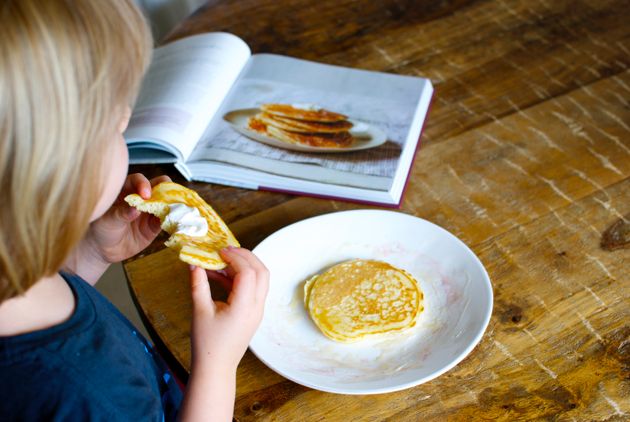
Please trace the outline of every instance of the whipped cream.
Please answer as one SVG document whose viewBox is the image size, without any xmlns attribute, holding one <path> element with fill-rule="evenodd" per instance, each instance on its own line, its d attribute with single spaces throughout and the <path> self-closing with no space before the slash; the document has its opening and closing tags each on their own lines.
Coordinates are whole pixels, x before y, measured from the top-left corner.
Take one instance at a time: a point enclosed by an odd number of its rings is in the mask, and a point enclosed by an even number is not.
<svg viewBox="0 0 630 422">
<path fill-rule="evenodd" d="M 290 105 L 293 106 L 291 107 L 298 109 L 309 111 L 318 111 L 322 108 L 314 104 L 306 103 L 295 103 Z"/>
<path fill-rule="evenodd" d="M 205 218 L 201 216 L 198 209 L 190 207 L 182 203 L 173 203 L 169 205 L 170 212 L 165 218 L 165 223 L 169 225 L 174 225 L 176 229 L 175 233 L 198 237 L 206 235 L 208 230 L 208 224 Z"/>
</svg>

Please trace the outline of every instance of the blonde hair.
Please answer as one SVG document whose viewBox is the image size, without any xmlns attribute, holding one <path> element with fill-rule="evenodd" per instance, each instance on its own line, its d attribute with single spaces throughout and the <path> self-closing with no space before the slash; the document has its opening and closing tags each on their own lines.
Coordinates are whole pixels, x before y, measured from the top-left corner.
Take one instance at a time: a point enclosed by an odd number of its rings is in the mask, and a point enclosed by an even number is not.
<svg viewBox="0 0 630 422">
<path fill-rule="evenodd" d="M 24 292 L 38 280 L 59 270 L 70 253 L 84 235 L 103 186 L 102 181 L 107 175 L 100 162 L 108 148 L 125 106 L 135 102 L 141 79 L 150 59 L 152 40 L 145 20 L 131 0 L 4 0 L 0 6 L 0 181 L 0 302 Z"/>
</svg>

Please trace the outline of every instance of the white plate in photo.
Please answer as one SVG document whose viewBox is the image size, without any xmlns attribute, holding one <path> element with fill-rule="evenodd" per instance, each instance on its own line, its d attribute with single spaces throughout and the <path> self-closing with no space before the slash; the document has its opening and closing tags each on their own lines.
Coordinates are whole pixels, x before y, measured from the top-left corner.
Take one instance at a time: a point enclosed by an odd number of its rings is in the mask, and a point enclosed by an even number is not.
<svg viewBox="0 0 630 422">
<path fill-rule="evenodd" d="M 385 133 L 376 127 L 350 119 L 350 120 L 361 132 L 350 130 L 350 133 L 354 135 L 355 139 L 351 146 L 339 148 L 329 147 L 319 147 L 294 143 L 283 142 L 274 138 L 249 129 L 248 122 L 249 118 L 261 112 L 259 108 L 249 108 L 230 111 L 223 116 L 223 119 L 233 127 L 236 131 L 249 138 L 268 145 L 289 150 L 314 153 L 343 153 L 373 148 L 382 145 L 387 141 L 387 137 Z"/>
<path fill-rule="evenodd" d="M 276 372 L 297 383 L 323 391 L 346 394 L 373 394 L 397 391 L 424 383 L 446 372 L 465 358 L 479 342 L 488 324 L 492 312 L 493 296 L 490 280 L 481 262 L 463 242 L 442 228 L 425 220 L 399 212 L 375 210 L 355 210 L 328 214 L 304 220 L 281 229 L 264 240 L 253 251 L 271 271 L 270 288 L 261 325 L 250 344 L 250 349 L 259 359 Z M 347 344 L 335 342 L 324 336 L 311 320 L 303 304 L 303 284 L 306 279 L 338 263 L 355 258 L 380 260 L 410 272 L 419 283 L 424 295 L 424 308 L 415 327 L 398 334 L 379 339 L 367 339 Z"/>
</svg>

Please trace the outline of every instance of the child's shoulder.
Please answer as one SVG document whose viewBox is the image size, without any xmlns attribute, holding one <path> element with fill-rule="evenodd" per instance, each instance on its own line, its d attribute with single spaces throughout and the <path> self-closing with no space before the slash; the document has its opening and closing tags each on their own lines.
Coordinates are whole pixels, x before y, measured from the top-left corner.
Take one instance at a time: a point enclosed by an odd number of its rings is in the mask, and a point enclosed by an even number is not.
<svg viewBox="0 0 630 422">
<path fill-rule="evenodd" d="M 0 338 L 0 379 L 21 380 L 16 386 L 11 383 L 0 383 L 0 415 L 16 415 L 15 420 L 41 419 L 42 415 L 71 416 L 80 409 L 82 417 L 89 419 L 107 417 L 119 418 L 124 414 L 126 419 L 137 412 L 140 420 L 151 414 L 159 415 L 163 412 L 162 393 L 164 389 L 162 374 L 156 371 L 155 357 L 149 345 L 111 304 L 91 286 L 76 276 L 63 274 L 76 296 L 76 309 L 68 321 L 49 329 L 8 338 Z"/>
</svg>

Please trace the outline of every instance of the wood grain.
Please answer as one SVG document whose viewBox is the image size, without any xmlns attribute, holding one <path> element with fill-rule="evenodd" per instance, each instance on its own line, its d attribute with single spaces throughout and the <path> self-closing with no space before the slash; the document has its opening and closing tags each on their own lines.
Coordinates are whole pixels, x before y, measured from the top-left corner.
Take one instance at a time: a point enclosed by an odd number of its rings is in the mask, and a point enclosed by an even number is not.
<svg viewBox="0 0 630 422">
<path fill-rule="evenodd" d="M 239 35 L 257 52 L 270 52 L 347 66 L 428 77 L 435 83 L 436 93 L 401 210 L 436 223 L 458 236 L 478 255 L 490 274 L 495 296 L 493 317 L 481 342 L 463 362 L 435 380 L 401 392 L 372 396 L 341 396 L 308 389 L 278 376 L 248 352 L 239 367 L 235 420 L 373 421 L 462 420 L 628 420 L 630 409 L 630 141 L 630 1 L 503 0 L 499 1 L 379 1 L 243 0 L 238 2 L 211 1 L 167 38 L 174 39 L 199 32 L 223 30 Z M 145 253 L 125 264 L 131 289 L 152 327 L 183 368 L 190 368 L 189 317 L 190 305 L 186 266 L 156 241 Z M 203 184 L 189 184 L 203 195 L 226 220 L 244 246 L 251 248 L 279 228 L 309 217 L 335 211 L 366 207 L 351 203 L 244 190 Z M 152 175 L 164 173 L 179 177 L 170 166 L 135 167 Z"/>
</svg>

